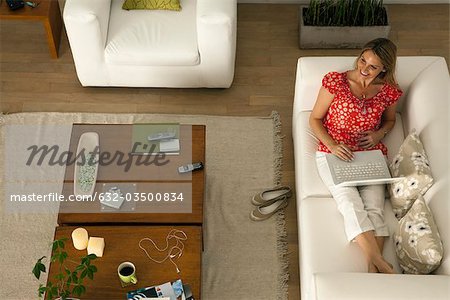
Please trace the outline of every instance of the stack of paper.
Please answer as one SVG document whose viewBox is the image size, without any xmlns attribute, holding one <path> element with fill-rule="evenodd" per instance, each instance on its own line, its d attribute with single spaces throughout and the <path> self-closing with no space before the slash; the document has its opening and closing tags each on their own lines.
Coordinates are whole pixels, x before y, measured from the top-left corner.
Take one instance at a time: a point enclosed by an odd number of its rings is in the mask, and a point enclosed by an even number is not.
<svg viewBox="0 0 450 300">
<path fill-rule="evenodd" d="M 180 150 L 180 146 L 179 139 L 171 139 L 169 140 L 162 140 L 159 145 L 160 147 L 160 152 L 177 152 Z"/>
</svg>

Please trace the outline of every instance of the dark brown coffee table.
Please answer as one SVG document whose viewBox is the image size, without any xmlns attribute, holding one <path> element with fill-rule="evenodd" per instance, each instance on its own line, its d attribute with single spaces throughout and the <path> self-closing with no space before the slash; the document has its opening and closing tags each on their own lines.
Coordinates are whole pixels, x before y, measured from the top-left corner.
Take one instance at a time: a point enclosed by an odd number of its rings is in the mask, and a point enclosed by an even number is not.
<svg viewBox="0 0 450 300">
<path fill-rule="evenodd" d="M 135 192 L 151 196 L 159 192 L 174 192 L 186 189 L 183 193 L 184 197 L 190 196 L 192 201 L 192 210 L 188 212 L 179 212 L 174 205 L 172 210 L 169 203 L 160 203 L 165 210 L 162 214 L 157 211 L 149 213 L 149 205 L 157 205 L 156 201 L 130 202 L 133 206 L 133 212 L 108 212 L 102 211 L 102 206 L 99 200 L 91 202 L 61 202 L 58 218 L 58 224 L 127 224 L 131 223 L 148 224 L 203 224 L 203 206 L 205 179 L 205 170 L 196 171 L 189 174 L 177 174 L 178 166 L 194 162 L 205 162 L 205 136 L 206 128 L 202 125 L 180 125 L 180 155 L 167 156 L 169 163 L 163 166 L 149 166 L 133 164 L 128 171 L 115 163 L 102 166 L 99 166 L 95 191 L 98 194 L 102 192 L 105 184 L 116 183 L 126 185 L 135 185 Z M 100 144 L 100 151 L 106 151 L 112 153 L 118 151 L 125 153 L 130 152 L 132 137 L 132 124 L 119 125 L 91 124 L 74 124 L 72 131 L 70 145 L 70 151 L 76 153 L 79 138 L 83 132 L 95 131 L 99 134 Z M 74 176 L 74 164 L 67 166 L 64 180 L 63 193 L 66 199 L 73 194 Z M 191 151 L 182 151 L 187 148 Z"/>
<path fill-rule="evenodd" d="M 80 299 L 126 299 L 127 291 L 161 284 L 181 279 L 183 283 L 191 286 L 194 298 L 198 300 L 201 296 L 201 269 L 202 235 L 200 226 L 82 226 L 88 230 L 89 236 L 105 238 L 105 250 L 103 256 L 93 261 L 98 270 L 93 281 L 88 279 L 84 281 L 87 291 Z M 177 274 L 175 268 L 168 260 L 161 264 L 153 263 L 138 246 L 139 241 L 146 237 L 152 238 L 159 247 L 165 247 L 166 243 L 165 239 L 171 229 L 183 230 L 188 237 L 185 242 L 185 246 L 182 256 L 176 262 L 181 272 Z M 130 261 L 136 266 L 137 284 L 126 287 L 122 287 L 117 274 L 117 268 L 121 262 Z M 72 246 L 71 233 L 77 227 L 67 226 L 56 227 L 55 239 L 68 238 L 65 249 L 72 260 L 87 254 L 87 250 L 77 250 Z M 49 270 L 49 278 L 53 278 L 57 272 L 57 264 L 51 263 Z M 148 252 L 156 255 L 158 251 Z"/>
<path fill-rule="evenodd" d="M 7 5 L 6 0 L 2 0 L 0 7 L 0 20 L 16 20 L 35 21 L 39 21 L 43 23 L 46 33 L 50 54 L 52 58 L 58 58 L 58 51 L 60 43 L 62 26 L 62 20 L 58 0 L 34 0 L 40 3 L 37 7 L 33 8 L 26 6 L 12 12 Z"/>
</svg>

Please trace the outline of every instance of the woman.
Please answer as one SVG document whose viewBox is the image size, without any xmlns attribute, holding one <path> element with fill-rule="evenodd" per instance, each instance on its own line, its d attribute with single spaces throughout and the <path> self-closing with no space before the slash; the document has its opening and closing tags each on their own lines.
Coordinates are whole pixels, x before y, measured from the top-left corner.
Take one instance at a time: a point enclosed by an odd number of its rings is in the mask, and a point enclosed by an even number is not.
<svg viewBox="0 0 450 300">
<path fill-rule="evenodd" d="M 334 185 L 325 158 L 325 153 L 332 153 L 344 161 L 351 161 L 354 157 L 353 152 L 379 149 L 387 156 L 387 147 L 379 141 L 393 128 L 395 121 L 396 103 L 402 93 L 395 80 L 396 46 L 388 39 L 380 38 L 369 42 L 363 48 L 355 63 L 354 69 L 343 73 L 331 72 L 325 76 L 309 121 L 311 128 L 320 142 L 316 156 L 317 165 L 320 175 L 332 194 L 344 219 L 345 231 L 349 241 L 355 241 L 363 251 L 367 260 L 369 272 L 394 273 L 392 265 L 385 261 L 382 255 L 385 237 L 389 235 L 388 229 L 385 223 L 383 210 L 385 197 L 385 185 L 375 185 L 355 187 L 338 187 Z"/>
</svg>

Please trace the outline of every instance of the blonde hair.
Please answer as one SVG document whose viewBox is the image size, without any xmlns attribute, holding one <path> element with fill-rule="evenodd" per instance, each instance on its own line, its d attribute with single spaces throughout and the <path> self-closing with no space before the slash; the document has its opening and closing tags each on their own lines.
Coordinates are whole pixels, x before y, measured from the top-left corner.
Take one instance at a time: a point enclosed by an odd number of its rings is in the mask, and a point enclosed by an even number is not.
<svg viewBox="0 0 450 300">
<path fill-rule="evenodd" d="M 377 38 L 365 44 L 355 62 L 355 68 L 358 61 L 364 53 L 368 50 L 372 50 L 376 56 L 380 59 L 385 69 L 377 76 L 378 79 L 391 85 L 396 87 L 397 83 L 395 78 L 395 74 L 397 55 L 397 47 L 393 42 L 388 39 L 384 38 Z"/>
</svg>

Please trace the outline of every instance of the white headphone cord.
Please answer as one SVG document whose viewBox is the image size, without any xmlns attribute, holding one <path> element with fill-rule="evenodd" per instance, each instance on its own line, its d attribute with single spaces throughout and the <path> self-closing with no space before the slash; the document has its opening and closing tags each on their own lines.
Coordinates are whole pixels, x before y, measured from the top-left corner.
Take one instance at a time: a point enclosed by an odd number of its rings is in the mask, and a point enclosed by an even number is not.
<svg viewBox="0 0 450 300">
<path fill-rule="evenodd" d="M 166 247 L 162 249 L 159 248 L 154 241 L 150 238 L 144 238 L 139 241 L 139 246 L 145 253 L 149 259 L 155 262 L 160 264 L 164 262 L 168 259 L 175 266 L 177 273 L 181 273 L 177 265 L 173 260 L 175 258 L 180 258 L 182 255 L 184 249 L 184 245 L 183 241 L 187 240 L 187 236 L 185 232 L 177 229 L 172 229 L 168 234 L 166 238 Z M 156 249 L 160 252 L 165 252 L 168 248 L 169 250 L 167 256 L 161 260 L 157 260 L 151 257 L 145 248 L 140 244 L 146 240 L 151 242 Z M 176 241 L 176 244 L 169 248 L 169 242 L 173 237 Z"/>
</svg>

